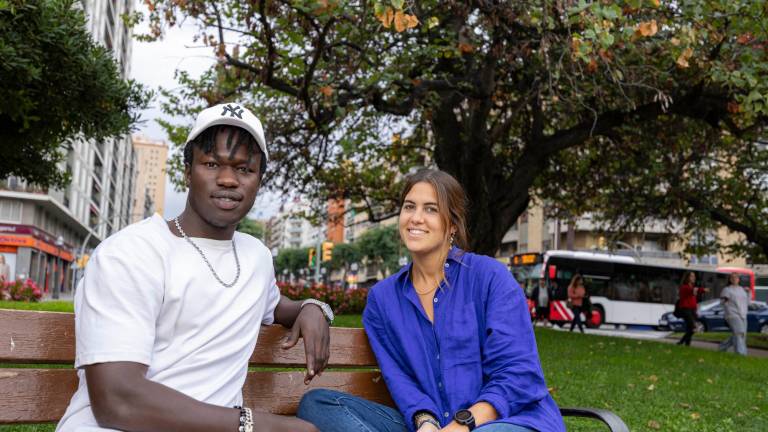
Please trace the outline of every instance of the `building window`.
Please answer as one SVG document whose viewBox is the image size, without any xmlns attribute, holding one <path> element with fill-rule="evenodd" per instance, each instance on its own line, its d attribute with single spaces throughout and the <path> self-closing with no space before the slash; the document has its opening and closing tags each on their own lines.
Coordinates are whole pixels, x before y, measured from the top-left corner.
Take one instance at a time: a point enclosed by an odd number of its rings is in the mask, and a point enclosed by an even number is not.
<svg viewBox="0 0 768 432">
<path fill-rule="evenodd" d="M 21 223 L 22 209 L 22 201 L 0 199 L 0 220 L 2 221 L 14 223 Z"/>
</svg>

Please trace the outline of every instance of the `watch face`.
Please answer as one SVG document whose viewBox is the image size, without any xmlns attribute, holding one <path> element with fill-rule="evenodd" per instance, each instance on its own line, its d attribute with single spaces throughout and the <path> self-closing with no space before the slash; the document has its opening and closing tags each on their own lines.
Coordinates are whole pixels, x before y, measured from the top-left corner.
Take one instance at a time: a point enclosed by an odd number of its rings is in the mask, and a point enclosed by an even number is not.
<svg viewBox="0 0 768 432">
<path fill-rule="evenodd" d="M 457 422 L 465 423 L 470 421 L 473 417 L 471 411 L 464 409 L 456 412 L 455 416 L 455 420 L 457 420 Z"/>
</svg>

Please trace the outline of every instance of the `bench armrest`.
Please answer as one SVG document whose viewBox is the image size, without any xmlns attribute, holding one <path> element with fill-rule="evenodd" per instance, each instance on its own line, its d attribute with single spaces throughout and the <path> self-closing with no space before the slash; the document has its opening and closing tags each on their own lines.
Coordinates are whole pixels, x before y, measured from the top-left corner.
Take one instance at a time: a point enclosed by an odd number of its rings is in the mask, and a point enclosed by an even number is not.
<svg viewBox="0 0 768 432">
<path fill-rule="evenodd" d="M 629 432 L 628 428 L 621 418 L 612 412 L 604 409 L 582 408 L 560 408 L 561 415 L 564 416 L 586 417 L 600 420 L 607 425 L 612 432 Z"/>
</svg>

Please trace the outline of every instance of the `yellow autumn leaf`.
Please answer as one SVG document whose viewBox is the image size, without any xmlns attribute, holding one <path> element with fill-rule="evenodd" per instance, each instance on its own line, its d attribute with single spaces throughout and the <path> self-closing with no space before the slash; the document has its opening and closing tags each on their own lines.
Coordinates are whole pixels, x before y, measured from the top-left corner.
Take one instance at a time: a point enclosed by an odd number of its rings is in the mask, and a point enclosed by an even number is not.
<svg viewBox="0 0 768 432">
<path fill-rule="evenodd" d="M 650 420 L 648 423 L 648 427 L 655 430 L 659 430 L 661 427 L 660 423 L 658 421 L 654 420 Z"/>
<path fill-rule="evenodd" d="M 655 7 L 659 7 L 660 5 L 660 0 L 651 0 L 652 5 Z"/>
<path fill-rule="evenodd" d="M 440 23 L 438 18 L 434 16 L 433 16 L 429 18 L 427 22 L 427 26 L 430 30 L 431 29 L 439 25 L 439 23 Z"/>
<path fill-rule="evenodd" d="M 406 28 L 408 29 L 416 27 L 419 23 L 419 22 L 418 18 L 414 15 L 407 15 L 405 16 L 406 20 Z"/>
<path fill-rule="evenodd" d="M 384 27 L 386 28 L 390 28 L 392 22 L 394 17 L 394 10 L 390 7 L 389 7 L 381 14 L 377 14 L 377 19 L 379 19 Z"/>
<path fill-rule="evenodd" d="M 647 388 L 648 391 L 652 391 L 655 390 L 655 386 L 654 384 L 650 384 Z"/>
<path fill-rule="evenodd" d="M 641 22 L 636 29 L 636 33 L 638 33 L 644 37 L 650 37 L 654 35 L 658 32 L 658 25 L 655 19 L 647 22 Z"/>
<path fill-rule="evenodd" d="M 395 12 L 394 17 L 394 23 L 395 29 L 397 33 L 403 32 L 406 28 L 406 21 L 405 14 L 400 10 L 399 10 Z"/>
<path fill-rule="evenodd" d="M 656 382 L 658 381 L 658 377 L 655 375 L 650 375 L 649 378 L 650 381 L 655 383 Z"/>
<path fill-rule="evenodd" d="M 676 64 L 681 68 L 688 68 L 689 66 L 688 60 L 689 60 L 693 53 L 693 48 L 689 47 L 684 50 L 676 60 Z M 704 360 L 700 358 L 698 362 L 703 364 Z"/>
<path fill-rule="evenodd" d="M 701 415 L 697 412 L 694 412 L 690 414 L 691 419 L 696 420 L 700 419 Z"/>
<path fill-rule="evenodd" d="M 460 42 L 458 45 L 459 50 L 463 53 L 471 53 L 473 52 L 475 48 L 473 47 L 475 46 L 470 43 Z"/>
<path fill-rule="evenodd" d="M 324 87 L 320 87 L 319 90 L 323 95 L 327 97 L 331 97 L 334 91 L 332 87 L 328 86 L 322 86 Z"/>
</svg>

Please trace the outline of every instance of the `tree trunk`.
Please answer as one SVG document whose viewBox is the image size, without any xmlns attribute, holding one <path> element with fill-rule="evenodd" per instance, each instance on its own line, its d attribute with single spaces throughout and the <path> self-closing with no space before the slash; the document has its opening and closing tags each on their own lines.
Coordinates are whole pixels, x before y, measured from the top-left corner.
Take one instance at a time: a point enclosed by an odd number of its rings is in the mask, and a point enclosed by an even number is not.
<svg viewBox="0 0 768 432">
<path fill-rule="evenodd" d="M 457 119 L 454 109 L 462 101 L 460 96 L 453 94 L 443 99 L 432 120 L 432 127 L 436 137 L 435 160 L 439 168 L 453 175 L 465 189 L 469 202 L 467 220 L 470 250 L 477 253 L 494 256 L 500 247 L 504 235 L 517 219 L 527 208 L 530 201 L 529 191 L 537 175 L 544 166 L 544 158 L 532 152 L 521 156 L 512 177 L 505 173 L 499 158 L 493 155 L 487 133 L 483 111 L 486 107 L 481 105 L 474 110 L 473 120 Z"/>
</svg>

